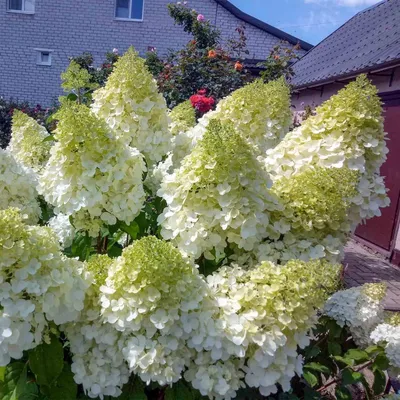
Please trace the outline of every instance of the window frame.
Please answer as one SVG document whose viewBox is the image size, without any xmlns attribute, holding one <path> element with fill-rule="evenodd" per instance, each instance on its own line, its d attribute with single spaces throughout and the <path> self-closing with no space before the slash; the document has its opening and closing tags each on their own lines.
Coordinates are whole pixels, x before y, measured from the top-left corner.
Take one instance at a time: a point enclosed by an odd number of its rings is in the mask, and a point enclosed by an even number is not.
<svg viewBox="0 0 400 400">
<path fill-rule="evenodd" d="M 37 48 L 33 49 L 37 52 L 36 59 L 36 65 L 41 66 L 45 66 L 49 67 L 52 66 L 52 54 L 54 51 L 55 50 L 40 48 Z M 47 53 L 49 54 L 49 58 L 48 62 L 42 62 L 42 58 L 41 58 L 43 53 Z"/>
<path fill-rule="evenodd" d="M 118 0 L 115 0 L 114 5 L 114 19 L 118 21 L 122 21 L 139 22 L 143 22 L 144 20 L 145 0 L 141 0 L 142 2 L 142 17 L 141 19 L 133 18 L 128 17 L 130 18 L 117 17 L 117 4 Z M 129 15 L 131 15 L 132 9 L 132 4 L 134 0 L 129 0 Z"/>
<path fill-rule="evenodd" d="M 11 0 L 6 0 L 7 4 L 6 11 L 10 13 L 25 14 L 35 14 L 36 8 L 36 0 L 33 1 L 34 9 L 33 11 L 29 11 L 25 10 L 25 1 L 27 0 L 22 0 L 22 8 L 24 9 L 20 10 L 14 9 L 10 7 L 11 3 Z"/>
</svg>

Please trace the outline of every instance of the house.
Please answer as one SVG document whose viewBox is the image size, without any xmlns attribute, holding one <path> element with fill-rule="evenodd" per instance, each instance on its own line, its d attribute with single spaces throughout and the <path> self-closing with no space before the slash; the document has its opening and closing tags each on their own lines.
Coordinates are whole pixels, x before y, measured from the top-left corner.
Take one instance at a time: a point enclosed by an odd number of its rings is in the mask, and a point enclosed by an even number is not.
<svg viewBox="0 0 400 400">
<path fill-rule="evenodd" d="M 399 200 L 400 190 L 400 25 L 400 0 L 385 0 L 359 13 L 312 49 L 300 60 L 293 65 L 295 75 L 291 82 L 294 87 L 293 104 L 299 111 L 306 105 L 318 105 L 330 97 L 359 74 L 365 72 L 377 87 L 384 105 L 385 115 L 385 130 L 388 134 L 388 146 L 390 151 L 386 163 L 382 166 L 381 175 L 385 176 L 391 202 L 390 207 L 383 209 L 381 217 L 372 219 L 357 228 L 356 233 L 358 240 L 388 257 L 394 263 L 400 266 L 400 245 L 399 214 L 400 204 Z"/>
<path fill-rule="evenodd" d="M 0 0 L 0 36 L 1 40 L 0 53 L 0 96 L 49 105 L 60 95 L 60 74 L 68 65 L 68 57 L 79 55 L 86 51 L 91 52 L 97 62 L 103 61 L 105 52 L 117 48 L 122 52 L 132 45 L 143 56 L 150 47 L 156 47 L 160 55 L 166 54 L 169 49 L 177 49 L 183 47 L 189 39 L 180 26 L 174 26 L 174 22 L 168 14 L 167 5 L 174 0 Z M 274 45 L 283 40 L 295 45 L 300 43 L 302 55 L 313 46 L 244 13 L 227 0 L 189 0 L 187 6 L 195 9 L 202 14 L 221 30 L 222 38 L 226 40 L 235 35 L 235 28 L 244 23 L 251 59 L 264 60 Z"/>
</svg>

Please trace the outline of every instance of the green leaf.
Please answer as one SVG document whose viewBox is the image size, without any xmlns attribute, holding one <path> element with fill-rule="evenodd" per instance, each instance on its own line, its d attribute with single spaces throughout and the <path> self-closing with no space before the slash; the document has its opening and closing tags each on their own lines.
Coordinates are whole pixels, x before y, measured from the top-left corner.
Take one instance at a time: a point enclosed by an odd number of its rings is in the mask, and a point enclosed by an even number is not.
<svg viewBox="0 0 400 400">
<path fill-rule="evenodd" d="M 345 365 L 352 366 L 354 365 L 354 361 L 353 359 L 349 359 L 341 356 L 334 356 L 333 359 L 339 363 L 341 363 Z"/>
<path fill-rule="evenodd" d="M 53 136 L 55 135 L 51 135 L 51 134 L 49 135 L 45 138 L 41 141 L 43 142 L 56 141 L 55 137 Z"/>
<path fill-rule="evenodd" d="M 122 388 L 122 393 L 118 399 L 116 400 L 147 400 L 147 397 L 144 390 L 145 389 L 145 385 L 143 381 L 139 378 L 137 377 L 133 377 L 135 378 L 131 378 L 129 382 Z"/>
<path fill-rule="evenodd" d="M 29 364 L 32 371 L 35 374 L 38 384 L 42 385 L 51 386 L 56 380 L 62 372 L 64 365 L 63 357 L 64 359 L 63 347 L 58 338 L 53 335 L 49 344 L 44 343 L 36 347 L 36 348 L 29 352 Z"/>
<path fill-rule="evenodd" d="M 330 369 L 326 366 L 319 363 L 313 362 L 311 362 L 306 364 L 305 363 L 304 368 L 307 369 L 312 370 L 327 374 L 330 374 Z"/>
<path fill-rule="evenodd" d="M 122 231 L 123 231 L 129 234 L 134 240 L 137 239 L 138 233 L 139 235 L 140 229 L 138 223 L 135 221 L 133 221 L 130 225 L 124 224 L 126 223 L 121 223 L 120 227 Z"/>
<path fill-rule="evenodd" d="M 4 381 L 0 383 L 0 400 L 36 400 L 38 396 L 38 390 L 37 385 L 33 382 L 29 381 L 27 375 L 27 365 L 22 362 L 15 362 L 8 365 L 5 370 L 4 377 Z"/>
<path fill-rule="evenodd" d="M 5 375 L 6 367 L 0 367 L 0 381 L 3 382 L 4 380 Z"/>
<path fill-rule="evenodd" d="M 317 400 L 322 398 L 321 394 L 315 390 L 311 388 L 307 387 L 306 387 L 304 391 L 304 400 Z"/>
<path fill-rule="evenodd" d="M 328 342 L 328 351 L 330 355 L 335 356 L 340 356 L 342 353 L 342 349 L 340 344 L 333 342 Z"/>
<path fill-rule="evenodd" d="M 318 381 L 318 377 L 311 372 L 306 370 L 303 372 L 303 376 L 306 381 L 310 386 L 311 387 L 313 387 L 317 385 L 319 380 Z"/>
<path fill-rule="evenodd" d="M 390 364 L 388 359 L 384 352 L 380 353 L 376 356 L 376 357 L 373 364 L 373 368 L 374 370 L 377 369 L 385 370 L 389 368 Z"/>
<path fill-rule="evenodd" d="M 346 387 L 342 386 L 338 386 L 335 392 L 337 400 L 352 400 L 352 397 L 350 392 Z"/>
<path fill-rule="evenodd" d="M 49 387 L 45 386 L 46 390 L 43 390 L 41 385 L 41 390 L 48 398 L 48 400 L 75 400 L 77 396 L 77 392 L 78 388 L 74 380 L 73 375 L 69 364 L 65 362 L 63 370 L 61 374 L 53 385 Z"/>
<path fill-rule="evenodd" d="M 309 347 L 306 351 L 306 358 L 309 359 L 313 358 L 317 356 L 321 353 L 321 351 L 320 347 L 313 345 L 315 346 Z"/>
<path fill-rule="evenodd" d="M 76 101 L 78 98 L 78 96 L 76 94 L 72 93 L 70 93 L 67 97 L 68 100 L 72 101 Z"/>
<path fill-rule="evenodd" d="M 374 373 L 374 380 L 372 389 L 373 389 L 374 394 L 378 396 L 378 395 L 382 394 L 385 389 L 386 385 L 386 381 L 387 381 L 385 373 L 381 370 L 379 369 L 375 369 L 373 373 Z"/>
<path fill-rule="evenodd" d="M 170 387 L 169 386 L 165 392 L 165 400 L 194 400 L 196 399 L 195 394 L 192 390 L 181 381 L 177 381 L 179 382 Z"/>
<path fill-rule="evenodd" d="M 381 352 L 383 350 L 382 347 L 381 347 L 377 345 L 373 345 L 368 347 L 364 350 L 369 354 L 373 354 L 377 352 Z"/>
<path fill-rule="evenodd" d="M 329 336 L 331 339 L 334 338 L 339 338 L 343 330 L 343 328 L 337 324 L 337 322 L 333 320 L 329 320 L 326 325 L 328 330 L 329 330 Z"/>
<path fill-rule="evenodd" d="M 357 349 L 352 349 L 348 350 L 344 356 L 344 357 L 348 359 L 352 359 L 358 362 L 358 363 L 368 361 L 369 359 L 368 353 L 365 352 L 365 351 Z"/>
<path fill-rule="evenodd" d="M 362 378 L 362 374 L 358 372 L 355 372 L 349 369 L 344 369 L 342 372 L 342 384 L 345 385 L 350 385 L 359 382 Z"/>
</svg>

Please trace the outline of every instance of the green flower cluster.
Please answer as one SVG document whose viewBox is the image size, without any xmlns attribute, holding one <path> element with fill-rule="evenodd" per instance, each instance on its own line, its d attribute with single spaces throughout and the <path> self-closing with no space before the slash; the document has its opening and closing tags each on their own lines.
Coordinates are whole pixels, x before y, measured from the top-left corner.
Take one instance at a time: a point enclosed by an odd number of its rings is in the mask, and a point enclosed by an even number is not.
<svg viewBox="0 0 400 400">
<path fill-rule="evenodd" d="M 118 138 L 122 139 L 124 143 L 136 148 L 144 155 L 149 166 L 161 160 L 171 148 L 171 142 L 172 136 L 168 128 L 167 105 L 162 95 L 158 92 L 156 83 L 145 65 L 145 60 L 139 57 L 132 47 L 116 62 L 113 70 L 104 88 L 97 89 L 93 94 L 94 103 L 91 108 L 99 118 L 104 119 Z"/>
<path fill-rule="evenodd" d="M 330 168 L 317 167 L 304 171 L 289 178 L 285 177 L 275 182 L 272 189 L 285 205 L 284 216 L 292 226 L 291 233 L 299 235 L 307 233 L 313 234 L 319 239 L 331 234 L 335 235 L 336 231 L 349 231 L 348 220 L 348 213 L 352 198 L 357 194 L 357 190 L 359 172 L 345 167 L 341 168 Z"/>
<path fill-rule="evenodd" d="M 51 142 L 45 140 L 49 135 L 46 129 L 35 120 L 19 110 L 14 110 L 12 121 L 12 137 L 8 149 L 13 155 L 18 162 L 27 167 L 32 168 L 35 172 L 39 172 L 47 161 L 50 154 Z"/>
<path fill-rule="evenodd" d="M 185 132 L 196 125 L 196 113 L 194 108 L 189 99 L 184 102 L 173 108 L 169 114 L 171 121 L 170 127 L 171 133 L 175 136 L 181 132 Z"/>
<path fill-rule="evenodd" d="M 130 224 L 139 213 L 145 198 L 142 180 L 143 173 L 146 169 L 142 155 L 135 149 L 128 146 L 122 140 L 114 138 L 105 123 L 97 118 L 86 106 L 75 103 L 65 102 L 56 115 L 59 121 L 55 134 L 56 143 L 51 150 L 51 156 L 39 179 L 39 190 L 48 202 L 56 207 L 56 212 L 73 216 L 75 229 L 80 230 L 87 230 L 93 237 L 97 235 L 102 224 L 114 225 L 119 220 Z"/>
</svg>

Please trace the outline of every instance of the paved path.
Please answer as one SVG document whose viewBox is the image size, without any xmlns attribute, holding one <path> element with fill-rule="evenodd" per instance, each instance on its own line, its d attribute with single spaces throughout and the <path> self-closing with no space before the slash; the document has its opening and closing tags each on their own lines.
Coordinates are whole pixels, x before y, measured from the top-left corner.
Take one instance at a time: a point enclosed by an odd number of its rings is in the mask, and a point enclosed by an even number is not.
<svg viewBox="0 0 400 400">
<path fill-rule="evenodd" d="M 389 263 L 386 259 L 361 245 L 355 241 L 351 240 L 346 247 L 345 252 L 345 257 L 343 263 L 346 267 L 345 276 L 345 280 L 348 286 L 356 286 L 371 282 L 380 282 L 385 281 L 387 284 L 388 292 L 385 301 L 385 309 L 393 311 L 400 311 L 400 268 Z"/>
</svg>

